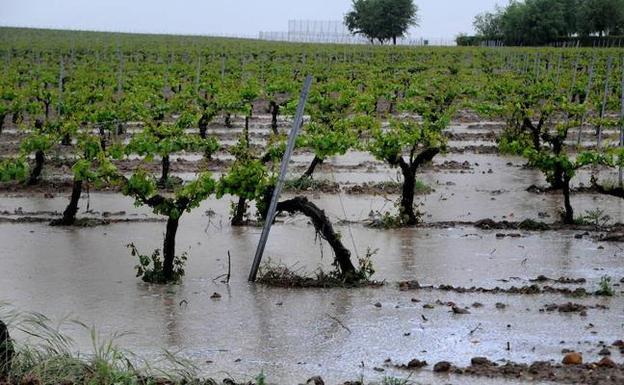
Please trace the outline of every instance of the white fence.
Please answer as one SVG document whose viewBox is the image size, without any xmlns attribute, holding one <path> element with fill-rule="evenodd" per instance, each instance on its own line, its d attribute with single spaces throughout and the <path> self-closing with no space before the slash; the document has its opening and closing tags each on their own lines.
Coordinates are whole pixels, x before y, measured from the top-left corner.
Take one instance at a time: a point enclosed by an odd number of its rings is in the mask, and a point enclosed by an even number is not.
<svg viewBox="0 0 624 385">
<path fill-rule="evenodd" d="M 357 35 L 352 35 L 342 21 L 302 20 L 290 20 L 288 24 L 288 31 L 266 31 L 260 32 L 258 37 L 260 40 L 293 42 L 316 43 L 353 44 L 370 44 L 370 41 L 364 37 Z M 439 38 L 434 39 L 405 37 L 397 39 L 397 45 L 422 46 L 426 45 L 439 46 L 452 46 L 456 44 L 454 40 Z"/>
</svg>

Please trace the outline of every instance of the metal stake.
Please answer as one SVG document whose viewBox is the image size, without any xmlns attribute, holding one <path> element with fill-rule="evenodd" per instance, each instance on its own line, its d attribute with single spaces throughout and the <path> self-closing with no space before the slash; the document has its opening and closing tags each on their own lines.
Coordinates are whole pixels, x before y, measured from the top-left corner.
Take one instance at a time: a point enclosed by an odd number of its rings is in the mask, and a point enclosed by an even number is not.
<svg viewBox="0 0 624 385">
<path fill-rule="evenodd" d="M 272 225 L 276 214 L 276 210 L 279 197 L 284 184 L 288 166 L 295 145 L 295 141 L 303 120 L 304 109 L 312 79 L 312 75 L 308 75 L 305 80 L 303 89 L 300 98 L 292 128 L 288 140 L 287 148 L 281 163 L 280 172 L 278 180 L 274 190 L 265 223 L 255 255 L 253 263 L 248 280 L 251 282 L 255 281 L 270 231 Z"/>
</svg>

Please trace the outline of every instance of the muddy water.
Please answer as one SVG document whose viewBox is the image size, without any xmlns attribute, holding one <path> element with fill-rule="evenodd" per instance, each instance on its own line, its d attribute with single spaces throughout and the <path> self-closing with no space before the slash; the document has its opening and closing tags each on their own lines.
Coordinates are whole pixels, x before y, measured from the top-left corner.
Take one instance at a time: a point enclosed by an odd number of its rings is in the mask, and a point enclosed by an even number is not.
<svg viewBox="0 0 624 385">
<path fill-rule="evenodd" d="M 134 262 L 123 245 L 132 241 L 145 251 L 159 246 L 164 223 L 122 224 L 86 229 L 60 229 L 39 225 L 0 225 L 1 259 L 3 270 L 12 273 L 0 275 L 1 298 L 22 309 L 35 310 L 56 318 L 69 315 L 99 328 L 104 334 L 121 330 L 131 333 L 120 341 L 124 346 L 148 358 L 157 355 L 160 347 L 177 350 L 200 365 L 205 374 L 225 378 L 224 371 L 240 379 L 262 372 L 284 384 L 296 383 L 318 373 L 331 382 L 355 378 L 361 374 L 370 380 L 381 376 L 371 368 L 382 366 L 386 357 L 403 364 L 415 357 L 434 363 L 444 359 L 466 366 L 470 357 L 478 355 L 524 362 L 547 359 L 559 360 L 562 347 L 584 351 L 587 360 L 597 358 L 597 343 L 602 340 L 609 342 L 620 336 L 624 307 L 622 298 L 574 300 L 583 304 L 609 306 L 611 310 L 589 310 L 588 317 L 538 312 L 544 304 L 567 302 L 563 296 L 464 295 L 434 291 L 400 292 L 391 284 L 381 289 L 335 290 L 288 290 L 249 285 L 245 280 L 260 230 L 255 228 L 233 229 L 227 226 L 209 225 L 203 207 L 183 219 L 178 238 L 178 250 L 191 250 L 184 285 L 169 287 L 154 287 L 138 282 L 132 273 Z M 362 255 L 364 245 L 370 244 L 380 249 L 375 259 L 378 280 L 417 279 L 423 283 L 487 286 L 523 285 L 539 274 L 589 278 L 588 289 L 592 289 L 605 270 L 618 279 L 623 275 L 621 248 L 607 244 L 602 251 L 591 241 L 574 239 L 572 234 L 526 234 L 526 238 L 497 240 L 493 233 L 473 229 L 377 231 L 354 226 L 350 229 Z M 265 253 L 276 261 L 309 271 L 328 264 L 331 256 L 327 249 L 322 261 L 311 228 L 299 219 L 286 225 L 276 225 Z M 468 315 L 454 315 L 442 304 L 427 311 L 422 305 L 438 300 L 468 306 L 477 301 L 485 305 Z M 79 347 L 87 351 L 90 342 L 84 330 L 70 326 L 65 330 L 76 339 Z M 212 280 L 227 271 L 226 251 L 232 254 L 232 281 L 229 286 Z M 411 379 L 446 384 L 448 379 L 425 371 Z M 222 294 L 220 301 L 209 298 L 213 291 Z M 494 309 L 497 302 L 508 304 L 505 310 Z M 349 245 L 349 229 L 340 227 Z M 379 301 L 383 308 L 372 306 Z"/>
<path fill-rule="evenodd" d="M 69 315 L 108 333 L 123 331 L 131 333 L 118 342 L 147 359 L 156 356 L 161 348 L 178 351 L 199 365 L 205 375 L 246 379 L 262 371 L 279 384 L 299 383 L 313 375 L 322 375 L 330 384 L 363 376 L 369 381 L 391 374 L 405 377 L 409 374 L 387 369 L 381 374 L 373 370 L 389 358 L 400 364 L 415 358 L 427 360 L 431 364 L 444 359 L 465 366 L 473 356 L 528 362 L 539 360 L 561 360 L 561 348 L 580 350 L 588 361 L 596 360 L 599 340 L 608 343 L 623 337 L 624 303 L 619 285 L 616 297 L 572 299 L 557 295 L 524 296 L 445 293 L 440 291 L 399 292 L 393 284 L 401 280 L 419 280 L 420 284 L 493 287 L 522 286 L 541 274 L 551 277 L 587 278 L 586 290 L 596 290 L 601 276 L 610 274 L 616 283 L 624 277 L 623 250 L 618 244 L 599 244 L 587 237 L 575 239 L 576 232 L 518 232 L 522 237 L 498 239 L 495 232 L 472 228 L 381 230 L 366 229 L 360 225 L 337 226 L 347 247 L 361 257 L 368 247 L 379 250 L 374 257 L 377 279 L 390 282 L 385 288 L 349 290 L 287 290 L 247 284 L 246 277 L 260 232 L 259 228 L 231 228 L 228 224 L 229 199 L 209 200 L 181 220 L 176 249 L 190 253 L 184 285 L 169 287 L 155 287 L 138 282 L 133 273 L 135 262 L 124 245 L 133 242 L 145 253 L 161 246 L 164 223 L 127 223 L 86 229 L 58 229 L 39 224 L 0 224 L 0 265 L 4 274 L 0 274 L 0 301 L 7 301 L 21 309 L 41 312 L 57 319 Z M 522 168 L 522 158 L 467 154 L 455 154 L 436 158 L 437 165 L 445 161 L 470 162 L 471 170 L 425 170 L 418 176 L 436 191 L 420 198 L 425 221 L 476 220 L 487 217 L 514 220 L 543 216 L 546 222 L 554 221 L 563 199 L 557 194 L 538 195 L 524 191 L 530 184 L 545 185 L 541 172 Z M 273 229 L 265 255 L 274 261 L 310 273 L 321 267 L 328 270 L 332 255 L 326 244 L 321 250 L 305 217 L 283 217 Z M 365 169 L 348 171 L 347 167 L 375 161 L 367 153 L 352 153 L 328 160 L 315 177 L 345 184 L 397 180 L 396 171 L 378 162 Z M 307 194 L 334 219 L 366 219 L 370 211 L 393 210 L 394 197 L 313 194 Z M 155 218 L 149 209 L 133 206 L 132 200 L 116 194 L 91 193 L 89 202 L 93 214 L 85 213 L 86 199 L 81 200 L 81 216 L 100 216 L 102 212 L 121 212 L 116 217 L 131 219 Z M 0 211 L 61 212 L 68 200 L 62 194 L 50 200 L 40 197 L 0 199 Z M 571 200 L 578 214 L 600 207 L 616 221 L 624 222 L 624 208 L 619 198 L 576 193 Z M 589 305 L 605 305 L 609 310 L 589 309 L 587 315 L 539 312 L 544 305 L 571 301 Z M 436 376 L 426 369 L 410 379 L 426 383 L 499 384 L 508 382 Z M 455 315 L 443 304 L 427 310 L 422 305 L 439 301 L 465 306 L 479 301 L 484 307 L 470 309 L 471 314 Z M 89 351 L 89 334 L 74 325 L 64 329 L 76 339 L 79 349 Z M 232 280 L 228 286 L 213 279 L 227 272 L 227 251 L 232 255 Z M 306 165 L 312 156 L 296 155 L 293 165 Z M 575 183 L 587 183 L 591 172 L 582 170 Z M 614 172 L 601 172 L 602 180 L 614 179 Z M 215 291 L 223 296 L 218 300 L 209 299 Z M 495 309 L 498 302 L 508 305 L 504 310 Z M 623 361 L 614 351 L 614 361 Z"/>
</svg>

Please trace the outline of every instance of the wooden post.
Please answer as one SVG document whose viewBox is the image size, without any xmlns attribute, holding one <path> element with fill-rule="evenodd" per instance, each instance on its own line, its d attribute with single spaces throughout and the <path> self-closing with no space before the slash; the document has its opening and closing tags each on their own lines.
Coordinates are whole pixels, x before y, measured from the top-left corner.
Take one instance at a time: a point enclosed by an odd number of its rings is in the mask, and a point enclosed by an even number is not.
<svg viewBox="0 0 624 385">
<path fill-rule="evenodd" d="M 308 75 L 305 80 L 291 131 L 289 134 L 287 148 L 281 163 L 279 178 L 274 189 L 271 201 L 259 243 L 255 255 L 252 267 L 248 279 L 251 283 L 255 281 L 262 258 L 271 227 L 275 218 L 277 205 L 280 194 L 284 184 L 289 161 L 294 149 L 296 138 L 303 121 L 303 117 L 304 109 L 312 79 L 312 75 Z"/>
</svg>

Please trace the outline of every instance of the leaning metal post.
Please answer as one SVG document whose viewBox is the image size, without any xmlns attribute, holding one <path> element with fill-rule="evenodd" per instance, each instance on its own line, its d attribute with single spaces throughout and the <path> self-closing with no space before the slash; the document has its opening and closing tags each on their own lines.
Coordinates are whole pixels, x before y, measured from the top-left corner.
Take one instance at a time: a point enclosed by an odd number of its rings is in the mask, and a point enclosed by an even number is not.
<svg viewBox="0 0 624 385">
<path fill-rule="evenodd" d="M 256 280 L 257 274 L 262 258 L 271 227 L 275 217 L 278 200 L 285 181 L 288 166 L 294 147 L 297 135 L 302 124 L 305 105 L 312 80 L 312 76 L 308 75 L 305 80 L 303 89 L 300 98 L 292 128 L 289 135 L 286 151 L 282 160 L 279 177 L 273 193 L 265 223 L 255 255 L 253 263 L 248 279 L 251 283 Z"/>
</svg>

